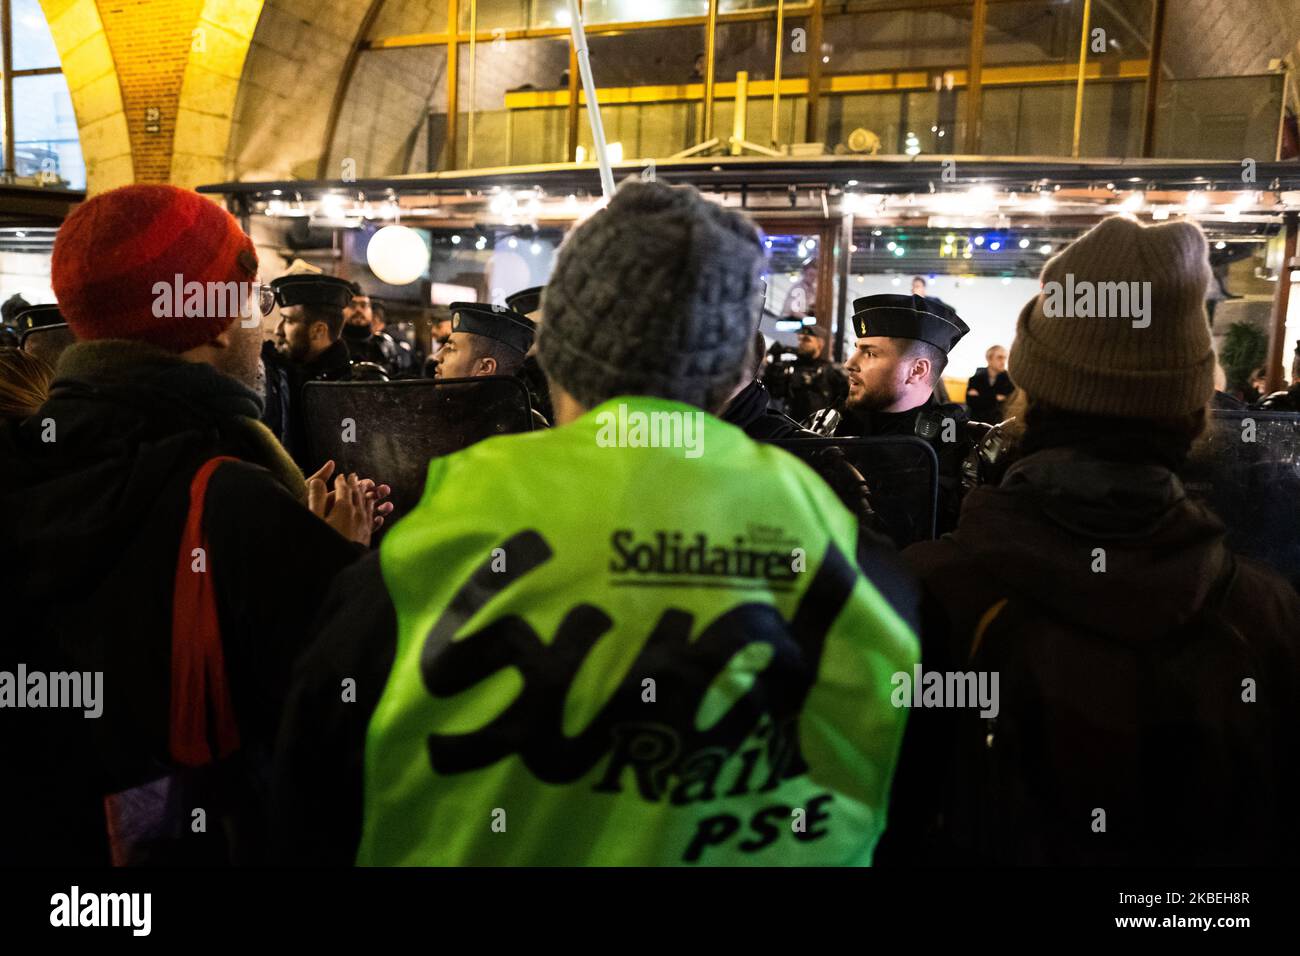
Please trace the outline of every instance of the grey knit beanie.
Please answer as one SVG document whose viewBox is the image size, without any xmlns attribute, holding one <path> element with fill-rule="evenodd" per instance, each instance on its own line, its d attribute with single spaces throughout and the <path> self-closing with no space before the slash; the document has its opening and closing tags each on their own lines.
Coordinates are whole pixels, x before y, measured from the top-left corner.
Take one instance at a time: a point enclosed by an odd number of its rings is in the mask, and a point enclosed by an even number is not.
<svg viewBox="0 0 1300 956">
<path fill-rule="evenodd" d="M 619 188 L 606 206 L 574 229 L 562 247 L 544 295 L 536 355 L 546 375 L 588 409 L 618 395 L 649 395 L 683 402 L 715 410 L 738 381 L 759 319 L 760 272 L 766 254 L 760 231 L 746 216 L 705 200 L 694 188 L 628 179 Z"/>
<path fill-rule="evenodd" d="M 1069 411 L 1105 416 L 1144 418 L 1178 417 L 1205 406 L 1212 396 L 1215 361 L 1204 302 L 1210 274 L 1207 244 L 1202 229 L 1188 220 L 1145 226 L 1128 217 L 1116 215 L 1101 222 L 1045 264 L 1041 277 L 1045 290 L 1022 308 L 1007 367 L 1012 380 L 1030 396 Z M 1099 315 L 1104 301 L 1108 313 L 1116 303 L 1127 304 L 1120 315 Z"/>
</svg>

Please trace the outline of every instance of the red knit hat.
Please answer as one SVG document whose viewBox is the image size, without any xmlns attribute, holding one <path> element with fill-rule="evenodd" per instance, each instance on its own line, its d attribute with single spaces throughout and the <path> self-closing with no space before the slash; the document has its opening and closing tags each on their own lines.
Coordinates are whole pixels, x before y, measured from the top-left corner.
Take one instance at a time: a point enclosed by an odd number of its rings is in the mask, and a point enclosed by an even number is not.
<svg viewBox="0 0 1300 956">
<path fill-rule="evenodd" d="M 238 316 L 227 314 L 190 316 L 172 293 L 180 276 L 181 288 L 190 283 L 249 282 L 257 275 L 257 256 L 252 242 L 229 213 L 196 193 L 168 185 L 138 184 L 118 188 L 88 199 L 69 216 L 58 231 L 52 254 L 51 281 L 58 304 L 74 335 L 81 340 L 116 338 L 147 342 L 176 353 L 213 341 Z M 156 285 L 168 286 L 168 300 L 161 308 Z"/>
</svg>

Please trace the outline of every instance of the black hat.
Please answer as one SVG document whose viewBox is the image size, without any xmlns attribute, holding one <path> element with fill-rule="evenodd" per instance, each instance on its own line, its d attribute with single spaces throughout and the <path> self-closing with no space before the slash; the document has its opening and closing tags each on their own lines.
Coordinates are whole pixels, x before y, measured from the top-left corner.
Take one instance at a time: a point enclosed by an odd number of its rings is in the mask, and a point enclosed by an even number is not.
<svg viewBox="0 0 1300 956">
<path fill-rule="evenodd" d="M 948 353 L 970 329 L 953 309 L 935 298 L 915 295 L 877 294 L 854 299 L 853 324 L 858 337 L 884 337 L 913 339 L 923 341 Z"/>
<path fill-rule="evenodd" d="M 452 331 L 481 335 L 494 339 L 525 354 L 532 345 L 536 334 L 536 325 L 525 316 L 511 309 L 482 303 L 454 302 L 450 306 L 452 317 Z"/>
<path fill-rule="evenodd" d="M 518 291 L 505 298 L 505 303 L 507 307 L 516 312 L 526 315 L 538 311 L 544 286 L 537 286 Z"/>
<path fill-rule="evenodd" d="M 15 327 L 20 333 L 36 328 L 66 323 L 56 304 L 43 304 L 28 307 L 18 311 L 14 318 Z"/>
<path fill-rule="evenodd" d="M 796 335 L 808 335 L 813 336 L 823 341 L 828 341 L 828 331 L 823 327 L 816 324 L 804 324 L 796 331 Z"/>
<path fill-rule="evenodd" d="M 336 306 L 341 309 L 350 303 L 353 296 L 353 284 L 346 280 L 328 275 L 298 274 L 282 276 L 271 281 L 270 286 L 274 291 L 277 304 L 283 307 L 297 305 L 311 305 Z"/>
</svg>

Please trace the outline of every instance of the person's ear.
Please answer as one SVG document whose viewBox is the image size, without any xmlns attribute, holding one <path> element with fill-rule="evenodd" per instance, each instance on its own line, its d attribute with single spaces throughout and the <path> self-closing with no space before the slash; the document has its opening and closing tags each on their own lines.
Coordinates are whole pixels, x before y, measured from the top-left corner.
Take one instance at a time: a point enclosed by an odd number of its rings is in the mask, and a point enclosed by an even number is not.
<svg viewBox="0 0 1300 956">
<path fill-rule="evenodd" d="M 918 383 L 928 382 L 931 371 L 931 364 L 928 359 L 921 357 L 913 360 L 909 374 L 909 381 L 914 381 Z"/>
<path fill-rule="evenodd" d="M 214 349 L 227 349 L 232 346 L 234 339 L 234 331 L 239 321 L 238 316 L 234 321 L 216 336 L 207 344 Z"/>
<path fill-rule="evenodd" d="M 489 376 L 497 374 L 497 362 L 495 357 L 487 356 L 480 359 L 480 367 L 485 375 Z"/>
</svg>

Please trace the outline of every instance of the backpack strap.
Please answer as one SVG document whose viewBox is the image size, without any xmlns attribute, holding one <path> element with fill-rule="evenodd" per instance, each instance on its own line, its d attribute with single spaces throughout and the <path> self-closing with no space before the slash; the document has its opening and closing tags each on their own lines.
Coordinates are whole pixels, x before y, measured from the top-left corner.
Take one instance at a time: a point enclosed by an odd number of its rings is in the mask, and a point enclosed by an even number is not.
<svg viewBox="0 0 1300 956">
<path fill-rule="evenodd" d="M 203 522 L 206 494 L 211 477 L 223 462 L 240 460 L 229 456 L 217 456 L 206 461 L 195 474 L 190 485 L 189 510 L 181 538 L 175 574 L 172 622 L 170 716 L 169 746 L 172 759 L 182 767 L 199 767 L 227 757 L 239 748 L 239 735 L 225 669 L 213 574 L 208 566 L 209 553 Z"/>
</svg>

